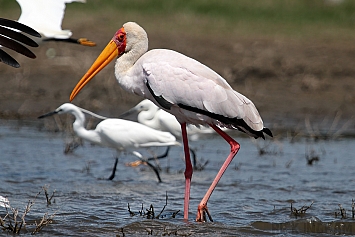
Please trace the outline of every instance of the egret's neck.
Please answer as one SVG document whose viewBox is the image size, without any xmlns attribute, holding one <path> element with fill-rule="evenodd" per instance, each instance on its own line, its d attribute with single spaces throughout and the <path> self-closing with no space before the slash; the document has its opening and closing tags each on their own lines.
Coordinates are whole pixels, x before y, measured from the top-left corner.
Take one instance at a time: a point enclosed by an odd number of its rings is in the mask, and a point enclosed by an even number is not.
<svg viewBox="0 0 355 237">
<path fill-rule="evenodd" d="M 159 109 L 158 107 L 153 104 L 151 105 L 149 105 L 145 106 L 145 109 L 141 111 L 138 115 L 138 120 L 140 122 L 139 120 L 150 120 L 154 119 L 154 116 L 155 118 L 157 112 Z"/>
<path fill-rule="evenodd" d="M 158 109 L 159 108 L 152 108 L 146 111 L 143 111 L 139 113 L 137 118 L 138 122 L 153 128 L 158 129 L 155 123 L 156 123 L 155 115 Z"/>
<path fill-rule="evenodd" d="M 72 111 L 71 113 L 75 116 L 75 120 L 73 124 L 73 129 L 77 136 L 78 136 L 81 138 L 94 143 L 98 143 L 100 141 L 99 138 L 93 130 L 89 130 L 85 129 L 85 116 L 82 112 L 78 110 L 79 111 Z"/>
<path fill-rule="evenodd" d="M 72 110 L 74 111 L 69 111 L 75 116 L 75 120 L 73 124 L 73 128 L 74 132 L 78 133 L 76 132 L 79 130 L 81 129 L 79 128 L 84 128 L 85 118 L 85 114 L 78 110 Z"/>
</svg>

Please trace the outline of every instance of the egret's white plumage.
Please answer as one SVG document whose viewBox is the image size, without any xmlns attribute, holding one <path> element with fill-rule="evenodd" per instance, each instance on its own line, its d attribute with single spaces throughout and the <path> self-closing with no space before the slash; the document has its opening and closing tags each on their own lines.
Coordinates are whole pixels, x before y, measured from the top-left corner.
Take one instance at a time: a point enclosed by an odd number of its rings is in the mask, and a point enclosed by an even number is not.
<svg viewBox="0 0 355 237">
<path fill-rule="evenodd" d="M 184 147 L 186 167 L 185 174 L 185 187 L 184 218 L 188 219 L 188 210 L 192 172 L 186 128 L 186 123 L 209 125 L 230 144 L 232 150 L 199 205 L 196 220 L 205 222 L 205 213 L 210 217 L 207 207 L 207 203 L 214 189 L 230 163 L 241 146 L 235 140 L 225 133 L 218 127 L 225 127 L 242 131 L 255 138 L 264 137 L 264 133 L 272 136 L 271 131 L 263 126 L 263 122 L 255 106 L 248 98 L 232 89 L 230 85 L 219 75 L 211 69 L 197 61 L 175 51 L 164 49 L 155 49 L 148 51 L 148 38 L 144 29 L 132 21 L 124 24 L 122 28 L 117 31 L 112 39 L 73 90 L 70 99 L 72 100 L 83 87 L 103 68 L 111 61 L 117 58 L 115 66 L 115 74 L 118 82 L 125 90 L 151 100 L 159 107 L 174 115 L 181 124 L 182 135 Z"/>
<path fill-rule="evenodd" d="M 78 2 L 85 3 L 87 0 L 17 0 L 21 8 L 21 14 L 18 20 L 19 22 L 29 26 L 36 30 L 48 38 L 58 40 L 66 40 L 71 39 L 72 33 L 70 30 L 62 30 L 62 23 L 64 16 L 66 5 L 66 3 Z M 70 42 L 77 42 L 77 43 L 94 47 L 95 43 L 87 40 L 83 38 L 84 39 L 74 40 Z"/>
<path fill-rule="evenodd" d="M 179 122 L 177 121 L 175 116 L 158 107 L 151 101 L 147 99 L 144 99 L 131 109 L 120 116 L 120 117 L 124 118 L 129 115 L 133 113 L 138 113 L 137 118 L 138 122 L 145 125 L 158 130 L 165 131 L 169 132 L 179 139 L 181 139 L 181 127 Z M 203 126 L 197 127 L 193 125 L 187 125 L 187 132 L 190 138 L 196 139 L 199 135 L 204 134 L 209 134 L 215 132 L 211 129 Z"/>
<path fill-rule="evenodd" d="M 137 148 L 143 148 L 165 146 L 170 146 L 179 145 L 174 136 L 169 133 L 156 130 L 136 122 L 120 119 L 109 118 L 104 120 L 98 124 L 94 130 L 87 130 L 85 127 L 85 116 L 81 109 L 73 104 L 69 103 L 65 103 L 59 107 L 54 111 L 41 116 L 38 118 L 43 118 L 55 114 L 69 113 L 75 116 L 75 120 L 73 124 L 73 129 L 77 136 L 92 143 L 105 147 L 113 148 L 117 150 L 118 154 L 123 151 L 131 151 Z"/>
</svg>

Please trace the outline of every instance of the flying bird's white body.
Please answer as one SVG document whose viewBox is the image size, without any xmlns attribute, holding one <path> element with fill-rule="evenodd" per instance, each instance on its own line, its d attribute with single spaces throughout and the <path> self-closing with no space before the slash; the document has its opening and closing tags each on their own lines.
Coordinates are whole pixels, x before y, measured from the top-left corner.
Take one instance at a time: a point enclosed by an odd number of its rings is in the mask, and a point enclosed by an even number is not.
<svg viewBox="0 0 355 237">
<path fill-rule="evenodd" d="M 21 15 L 18 21 L 36 30 L 45 36 L 49 38 L 66 39 L 72 37 L 72 32 L 69 30 L 62 30 L 62 23 L 64 16 L 65 11 L 66 3 L 77 2 L 81 2 L 85 4 L 86 0 L 17 0 L 21 8 Z"/>
</svg>

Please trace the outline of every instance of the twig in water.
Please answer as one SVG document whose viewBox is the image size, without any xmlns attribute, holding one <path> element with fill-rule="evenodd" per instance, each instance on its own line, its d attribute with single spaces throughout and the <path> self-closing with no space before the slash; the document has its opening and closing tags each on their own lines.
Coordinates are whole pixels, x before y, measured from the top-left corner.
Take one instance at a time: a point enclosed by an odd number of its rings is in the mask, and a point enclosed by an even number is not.
<svg viewBox="0 0 355 237">
<path fill-rule="evenodd" d="M 154 208 L 152 204 L 150 205 L 149 209 L 145 209 L 146 211 L 145 210 L 144 212 L 144 207 L 142 202 L 141 210 L 137 212 L 140 214 L 139 215 L 147 218 L 148 219 L 161 219 L 165 217 L 167 215 L 162 215 L 165 209 L 168 204 L 168 196 L 166 191 L 166 193 L 165 204 L 162 209 L 159 213 L 159 214 L 155 216 L 155 213 Z M 129 203 L 128 204 L 128 212 L 130 213 L 130 217 L 131 216 L 137 215 L 132 211 L 131 211 Z M 178 210 L 172 214 L 172 218 L 176 218 L 175 217 L 180 210 Z"/>
<path fill-rule="evenodd" d="M 306 152 L 305 157 L 307 161 L 308 166 L 309 165 L 313 165 L 314 162 L 318 162 L 320 160 L 319 156 L 314 149 L 310 149 L 307 145 L 306 150 Z"/>
<path fill-rule="evenodd" d="M 26 216 L 30 211 L 33 205 L 34 205 L 38 195 L 42 192 L 41 191 L 36 194 L 36 195 L 33 201 L 29 200 L 21 217 L 21 220 L 19 220 L 19 213 L 18 209 L 14 208 L 9 205 L 4 206 L 6 210 L 6 214 L 2 219 L 0 216 L 0 225 L 4 231 L 6 231 L 10 232 L 14 234 L 19 234 L 21 230 L 27 226 L 26 219 L 25 221 Z M 38 233 L 45 226 L 50 223 L 52 223 L 52 219 L 54 215 L 55 214 L 51 215 L 48 219 L 48 213 L 45 213 L 40 222 L 37 224 L 36 220 L 35 223 L 36 227 L 31 233 L 33 234 Z"/>
<path fill-rule="evenodd" d="M 299 209 L 293 208 L 292 203 L 291 201 L 291 214 L 295 215 L 297 218 L 297 216 L 301 216 L 305 214 L 308 209 L 312 206 L 314 202 L 312 200 L 312 203 L 308 206 L 305 205 L 303 206 Z"/>
<path fill-rule="evenodd" d="M 32 231 L 32 235 L 33 234 L 37 233 L 43 229 L 43 227 L 47 225 L 52 223 L 53 222 L 53 218 L 55 214 L 53 214 L 49 217 L 48 218 L 48 213 L 45 213 L 40 222 L 37 224 L 36 220 L 35 222 L 36 228 Z"/>
<path fill-rule="evenodd" d="M 122 234 L 122 237 L 125 237 L 125 234 L 123 228 L 120 229 L 120 230 Z M 119 237 L 121 237 L 121 235 L 116 235 Z"/>
<path fill-rule="evenodd" d="M 267 142 L 256 141 L 255 139 L 251 140 L 256 146 L 256 147 L 258 150 L 260 156 L 262 156 L 268 154 L 276 155 L 282 153 L 282 145 L 277 139 L 277 137 L 274 137 L 274 139 Z M 272 147 L 271 146 L 271 145 L 276 145 Z M 278 146 L 278 148 L 275 147 Z M 273 150 L 270 149 L 274 148 L 273 149 Z"/>
<path fill-rule="evenodd" d="M 64 154 L 68 154 L 73 153 L 76 148 L 78 148 L 78 147 L 83 145 L 82 139 L 78 137 L 74 136 L 73 135 L 72 141 L 71 141 L 67 143 L 66 144 L 64 150 Z"/>
<path fill-rule="evenodd" d="M 166 202 L 160 213 L 154 218 L 159 219 L 162 213 L 165 209 L 166 205 L 167 207 L 168 201 L 168 196 L 166 191 Z"/>
<path fill-rule="evenodd" d="M 175 218 L 176 216 L 180 211 L 181 210 L 179 210 L 175 211 L 172 215 L 172 218 Z"/>
<path fill-rule="evenodd" d="M 151 204 L 149 209 L 146 209 L 147 212 L 145 214 L 147 217 L 147 219 L 154 219 L 155 216 L 154 209 L 153 205 Z"/>
<path fill-rule="evenodd" d="M 142 216 L 144 213 L 143 207 L 143 203 L 142 202 L 141 211 L 139 211 L 140 216 Z"/>
<path fill-rule="evenodd" d="M 136 214 L 130 210 L 130 206 L 128 202 L 128 210 L 130 214 L 130 216 L 134 216 Z"/>
<path fill-rule="evenodd" d="M 49 198 L 48 191 L 48 190 L 46 186 L 44 186 L 42 187 L 45 193 L 47 204 L 47 206 L 51 205 L 52 203 L 51 201 L 54 196 L 54 195 L 56 191 L 56 190 L 53 191 L 51 196 Z"/>
<path fill-rule="evenodd" d="M 208 160 L 203 163 L 197 162 L 196 154 L 194 150 L 190 149 L 190 151 L 192 154 L 194 163 L 194 167 L 193 169 L 197 171 L 201 171 L 205 169 L 206 166 L 209 162 L 209 160 Z"/>
<path fill-rule="evenodd" d="M 339 212 L 335 212 L 335 217 L 338 217 L 336 216 L 340 215 L 342 219 L 346 219 L 347 218 L 346 215 L 346 211 L 342 206 L 341 204 L 338 204 L 340 212 L 339 210 Z"/>
</svg>

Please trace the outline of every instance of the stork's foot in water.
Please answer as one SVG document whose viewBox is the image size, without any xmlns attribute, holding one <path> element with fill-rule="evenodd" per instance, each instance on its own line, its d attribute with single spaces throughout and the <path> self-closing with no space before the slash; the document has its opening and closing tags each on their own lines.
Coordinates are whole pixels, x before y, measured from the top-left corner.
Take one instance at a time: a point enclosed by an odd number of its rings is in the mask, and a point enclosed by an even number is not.
<svg viewBox="0 0 355 237">
<path fill-rule="evenodd" d="M 198 207 L 196 221 L 199 222 L 205 222 L 207 221 L 206 217 L 206 213 L 208 217 L 211 222 L 213 222 L 213 220 L 209 212 L 207 207 L 207 203 L 205 204 L 200 204 Z"/>
<path fill-rule="evenodd" d="M 117 167 L 118 159 L 116 156 L 116 158 L 112 172 L 108 179 L 109 180 L 113 180 L 115 176 L 116 169 Z"/>
</svg>

